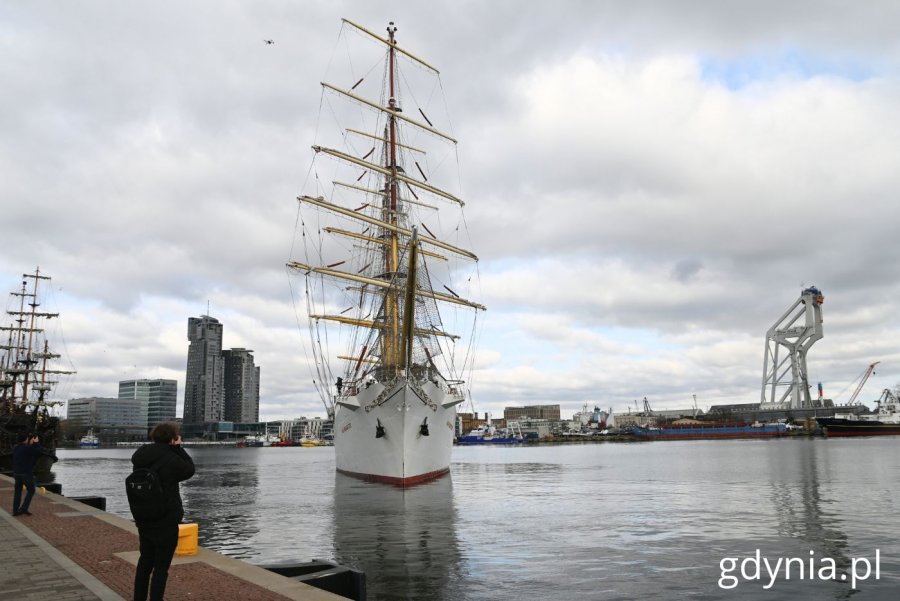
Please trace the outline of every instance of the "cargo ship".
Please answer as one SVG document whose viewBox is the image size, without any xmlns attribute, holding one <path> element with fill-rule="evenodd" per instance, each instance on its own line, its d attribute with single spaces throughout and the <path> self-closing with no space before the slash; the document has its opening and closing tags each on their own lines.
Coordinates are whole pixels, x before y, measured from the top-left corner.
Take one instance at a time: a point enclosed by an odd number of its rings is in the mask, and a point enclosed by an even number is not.
<svg viewBox="0 0 900 601">
<path fill-rule="evenodd" d="M 876 412 L 872 414 L 837 414 L 833 417 L 816 418 L 817 423 L 827 437 L 857 436 L 900 435 L 900 406 L 895 396 L 889 389 L 885 389 L 877 402 Z"/>
<path fill-rule="evenodd" d="M 723 439 L 764 438 L 782 436 L 787 433 L 787 426 L 783 423 L 743 423 L 712 422 L 702 424 L 696 423 L 680 425 L 646 426 L 634 425 L 631 430 L 631 434 L 637 438 L 649 440 Z"/>
</svg>

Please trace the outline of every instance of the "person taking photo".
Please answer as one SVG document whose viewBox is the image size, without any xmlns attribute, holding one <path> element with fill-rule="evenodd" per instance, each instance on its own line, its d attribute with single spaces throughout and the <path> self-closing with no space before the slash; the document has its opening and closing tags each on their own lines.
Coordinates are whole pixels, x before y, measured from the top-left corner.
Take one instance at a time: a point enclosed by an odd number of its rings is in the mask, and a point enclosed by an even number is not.
<svg viewBox="0 0 900 601">
<path fill-rule="evenodd" d="M 153 519 L 143 518 L 131 507 L 138 530 L 140 554 L 135 573 L 134 601 L 146 601 L 149 589 L 150 601 L 163 601 L 169 568 L 178 543 L 179 525 L 185 514 L 178 484 L 192 477 L 196 471 L 193 460 L 181 446 L 182 441 L 178 424 L 171 422 L 164 422 L 157 425 L 150 433 L 151 443 L 138 448 L 132 456 L 132 463 L 135 469 L 149 468 L 156 471 L 162 490 L 161 506 Z"/>
</svg>

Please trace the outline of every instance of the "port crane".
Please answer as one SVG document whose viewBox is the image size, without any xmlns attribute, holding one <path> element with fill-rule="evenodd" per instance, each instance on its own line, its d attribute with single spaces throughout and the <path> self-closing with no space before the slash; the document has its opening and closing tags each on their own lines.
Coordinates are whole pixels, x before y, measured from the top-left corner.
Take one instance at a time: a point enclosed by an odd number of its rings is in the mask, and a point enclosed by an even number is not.
<svg viewBox="0 0 900 601">
<path fill-rule="evenodd" d="M 862 389 L 868 379 L 874 372 L 875 366 L 881 361 L 876 361 L 868 366 L 868 367 L 862 376 L 859 383 L 850 398 L 847 404 L 849 405 L 853 405 Z"/>
<path fill-rule="evenodd" d="M 875 401 L 879 413 L 883 411 L 889 413 L 893 413 L 895 410 L 895 406 L 899 401 L 890 389 L 884 389 L 879 399 Z"/>
<path fill-rule="evenodd" d="M 803 290 L 800 296 L 767 332 L 764 360 L 761 400 L 762 407 L 796 409 L 813 406 L 810 396 L 806 360 L 807 354 L 812 345 L 823 337 L 821 308 L 825 298 L 817 287 L 811 286 Z"/>
<path fill-rule="evenodd" d="M 886 388 L 882 391 L 881 395 L 878 400 L 875 400 L 876 404 L 889 403 L 896 403 L 899 401 L 895 395 L 891 390 Z"/>
</svg>

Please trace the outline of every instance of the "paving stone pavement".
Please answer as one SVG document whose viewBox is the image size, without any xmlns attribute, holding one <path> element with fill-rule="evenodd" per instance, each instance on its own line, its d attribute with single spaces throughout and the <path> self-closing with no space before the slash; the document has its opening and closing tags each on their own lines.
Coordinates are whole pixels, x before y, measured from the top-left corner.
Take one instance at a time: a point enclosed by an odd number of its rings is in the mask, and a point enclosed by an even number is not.
<svg viewBox="0 0 900 601">
<path fill-rule="evenodd" d="M 2 511 L 0 517 L 0 567 L 0 600 L 33 601 L 97 601 L 102 598 L 91 591 L 65 567 L 61 565 L 41 546 L 15 526 L 15 519 L 28 519 L 27 516 L 15 518 L 6 511 Z M 122 599 L 117 595 L 106 599 Z"/>
<path fill-rule="evenodd" d="M 11 516 L 13 489 L 11 478 L 4 475 L 0 477 L 0 601 L 124 601 L 131 598 L 138 545 L 137 533 L 132 522 L 64 497 L 50 493 L 35 495 L 31 508 L 32 516 Z M 238 560 L 201 548 L 197 557 L 176 557 L 170 570 L 166 595 L 167 601 L 218 601 L 234 599 L 245 601 L 347 601 L 342 597 L 301 584 Z"/>
</svg>

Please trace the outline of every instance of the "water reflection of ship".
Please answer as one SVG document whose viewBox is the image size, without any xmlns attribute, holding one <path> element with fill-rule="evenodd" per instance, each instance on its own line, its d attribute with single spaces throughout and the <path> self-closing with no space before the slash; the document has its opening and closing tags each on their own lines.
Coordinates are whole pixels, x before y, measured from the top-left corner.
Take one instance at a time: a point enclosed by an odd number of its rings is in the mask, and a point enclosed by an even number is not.
<svg viewBox="0 0 900 601">
<path fill-rule="evenodd" d="M 365 571 L 368 599 L 375 600 L 450 599 L 456 586 L 450 584 L 458 581 L 461 559 L 455 528 L 456 520 L 452 494 L 452 480 L 448 477 L 407 489 L 363 481 L 338 473 L 335 477 L 334 532 L 335 562 Z"/>
</svg>

